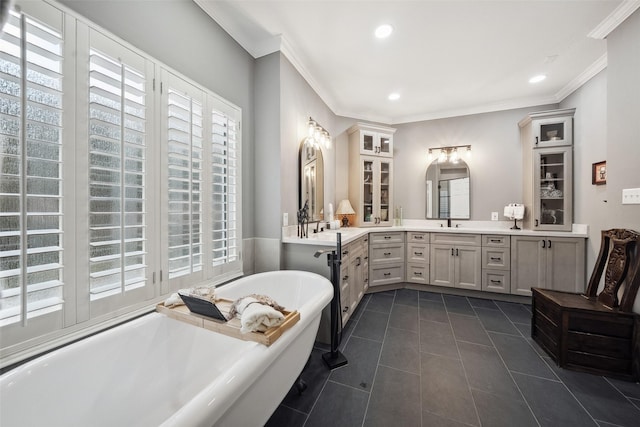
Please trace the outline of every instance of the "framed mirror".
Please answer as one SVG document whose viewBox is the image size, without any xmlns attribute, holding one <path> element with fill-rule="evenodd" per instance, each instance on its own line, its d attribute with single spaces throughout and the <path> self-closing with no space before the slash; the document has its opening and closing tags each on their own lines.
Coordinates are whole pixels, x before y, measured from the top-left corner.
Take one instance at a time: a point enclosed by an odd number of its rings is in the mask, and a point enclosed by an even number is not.
<svg viewBox="0 0 640 427">
<path fill-rule="evenodd" d="M 299 209 L 303 208 L 304 204 L 308 201 L 310 221 L 317 221 L 323 219 L 324 194 L 324 165 L 322 151 L 315 144 L 308 142 L 306 138 L 300 143 L 299 156 Z"/>
<path fill-rule="evenodd" d="M 470 178 L 469 169 L 466 163 L 459 158 L 456 162 L 437 160 L 433 161 L 429 166 L 426 173 L 426 219 L 470 219 Z"/>
</svg>

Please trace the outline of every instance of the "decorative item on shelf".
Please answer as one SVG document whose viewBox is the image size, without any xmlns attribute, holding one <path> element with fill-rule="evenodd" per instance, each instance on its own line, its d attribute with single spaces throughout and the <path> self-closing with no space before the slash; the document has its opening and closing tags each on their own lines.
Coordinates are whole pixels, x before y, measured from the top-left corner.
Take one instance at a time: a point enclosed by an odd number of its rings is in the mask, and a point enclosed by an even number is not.
<svg viewBox="0 0 640 427">
<path fill-rule="evenodd" d="M 607 171 L 606 170 L 606 161 L 600 161 L 602 162 L 592 163 L 592 185 L 602 185 L 606 184 Z"/>
<path fill-rule="evenodd" d="M 517 224 L 517 220 L 521 220 L 524 218 L 525 208 L 523 204 L 512 203 L 504 207 L 504 216 L 510 219 L 514 219 L 514 226 L 510 229 L 516 230 L 520 230 Z"/>
<path fill-rule="evenodd" d="M 457 146 L 450 146 L 434 148 L 428 148 L 428 160 L 432 161 L 434 157 L 434 151 L 439 149 L 438 161 L 442 163 L 448 162 L 453 163 L 458 163 L 459 157 L 459 153 L 458 149 L 463 149 L 466 153 L 467 158 L 471 157 L 471 145 L 461 145 Z"/>
<path fill-rule="evenodd" d="M 309 209 L 309 204 L 308 200 L 306 200 L 303 208 L 297 212 L 298 228 L 298 237 L 303 238 L 308 236 Z"/>
<path fill-rule="evenodd" d="M 349 227 L 349 220 L 348 215 L 355 215 L 355 212 L 349 200 L 347 199 L 342 199 L 339 204 L 336 211 L 336 215 L 342 215 L 342 227 Z"/>
<path fill-rule="evenodd" d="M 316 149 L 319 149 L 322 144 L 326 148 L 330 148 L 331 142 L 331 137 L 328 131 L 326 130 L 310 117 L 309 116 L 308 127 L 308 135 L 305 142 Z"/>
</svg>

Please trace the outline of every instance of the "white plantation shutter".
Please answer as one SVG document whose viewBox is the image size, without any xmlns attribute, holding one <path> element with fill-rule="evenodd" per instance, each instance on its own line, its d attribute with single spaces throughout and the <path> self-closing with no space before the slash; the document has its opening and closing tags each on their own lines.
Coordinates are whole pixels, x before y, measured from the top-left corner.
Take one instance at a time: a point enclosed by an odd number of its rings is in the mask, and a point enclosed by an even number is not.
<svg viewBox="0 0 640 427">
<path fill-rule="evenodd" d="M 92 30 L 89 54 L 88 152 L 89 158 L 89 293 L 92 301 L 111 296 L 118 296 L 147 285 L 147 166 L 147 147 L 146 122 L 147 108 L 146 79 L 143 60 L 130 52 L 123 56 L 122 47 L 110 42 Z M 119 56 L 111 55 L 110 50 L 116 50 Z"/>
<path fill-rule="evenodd" d="M 233 114 L 227 114 L 217 109 L 214 103 L 211 114 L 212 122 L 211 130 L 212 206 L 211 216 L 212 224 L 212 265 L 216 267 L 232 265 L 239 260 L 240 243 L 239 236 L 239 206 L 238 202 L 239 174 L 239 146 L 238 142 L 239 130 L 239 122 Z M 214 273 L 220 273 L 229 269 L 224 267 L 221 271 L 214 271 Z"/>
<path fill-rule="evenodd" d="M 63 304 L 62 257 L 62 142 L 63 38 L 60 25 L 49 25 L 34 18 L 12 11 L 0 41 L 0 325 L 26 321 L 30 318 L 62 309 Z"/>
<path fill-rule="evenodd" d="M 202 271 L 203 266 L 202 237 L 202 195 L 203 161 L 203 105 L 197 90 L 189 91 L 179 89 L 169 81 L 166 100 L 167 124 L 168 188 L 168 258 L 170 279 Z"/>
</svg>

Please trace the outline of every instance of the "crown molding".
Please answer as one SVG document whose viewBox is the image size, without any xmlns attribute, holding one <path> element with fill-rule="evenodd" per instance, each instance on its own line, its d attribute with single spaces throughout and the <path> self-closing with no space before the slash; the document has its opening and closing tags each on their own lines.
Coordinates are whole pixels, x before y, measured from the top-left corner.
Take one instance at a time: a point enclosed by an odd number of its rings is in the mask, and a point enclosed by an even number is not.
<svg viewBox="0 0 640 427">
<path fill-rule="evenodd" d="M 608 16 L 589 33 L 588 37 L 596 39 L 604 39 L 620 24 L 640 7 L 640 1 L 636 0 L 625 0 Z"/>
<path fill-rule="evenodd" d="M 555 94 L 556 102 L 560 102 L 576 90 L 586 83 L 592 78 L 607 67 L 607 54 L 605 53 L 586 69 L 571 81 L 559 91 Z"/>
</svg>

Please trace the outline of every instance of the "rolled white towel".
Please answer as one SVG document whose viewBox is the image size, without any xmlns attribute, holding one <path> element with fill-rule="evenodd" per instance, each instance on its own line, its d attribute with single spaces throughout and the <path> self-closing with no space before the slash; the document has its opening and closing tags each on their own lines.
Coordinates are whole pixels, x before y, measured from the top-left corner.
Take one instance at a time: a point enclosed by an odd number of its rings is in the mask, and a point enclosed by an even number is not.
<svg viewBox="0 0 640 427">
<path fill-rule="evenodd" d="M 284 322 L 284 315 L 279 311 L 268 305 L 262 303 L 254 297 L 248 296 L 236 302 L 236 310 L 240 317 L 241 329 L 241 333 L 254 332 L 263 332 L 272 327 L 280 325 Z"/>
</svg>

